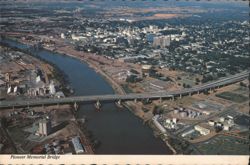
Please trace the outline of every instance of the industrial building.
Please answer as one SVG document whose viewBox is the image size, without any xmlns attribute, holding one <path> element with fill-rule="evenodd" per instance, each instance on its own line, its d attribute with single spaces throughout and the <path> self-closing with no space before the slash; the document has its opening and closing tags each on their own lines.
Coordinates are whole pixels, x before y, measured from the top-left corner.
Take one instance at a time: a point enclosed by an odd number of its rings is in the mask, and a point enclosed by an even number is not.
<svg viewBox="0 0 250 165">
<path fill-rule="evenodd" d="M 39 121 L 39 126 L 38 131 L 39 135 L 46 136 L 50 134 L 52 129 L 50 128 L 52 128 L 51 124 L 51 120 L 47 118 L 45 119 L 43 119 Z"/>
<path fill-rule="evenodd" d="M 177 125 L 177 118 L 168 119 L 170 118 L 166 119 L 165 124 L 164 122 L 164 127 L 168 129 L 176 129 Z"/>
<path fill-rule="evenodd" d="M 196 130 L 192 129 L 188 131 L 183 133 L 183 134 L 180 136 L 185 137 L 190 134 L 191 134 Z"/>
<path fill-rule="evenodd" d="M 230 131 L 231 127 L 231 126 L 227 124 L 223 126 L 223 130 L 228 131 Z"/>
<path fill-rule="evenodd" d="M 215 121 L 211 120 L 209 120 L 208 123 L 210 126 L 214 126 L 215 125 Z"/>
<path fill-rule="evenodd" d="M 212 120 L 209 120 L 208 122 L 209 126 L 216 127 L 216 128 L 220 128 L 221 130 L 223 129 L 225 131 L 230 131 L 230 130 L 234 125 L 234 124 L 233 120 L 228 118 L 223 117 L 219 117 L 221 118 L 214 120 L 216 121 Z"/>
<path fill-rule="evenodd" d="M 85 151 L 80 141 L 80 137 L 78 136 L 74 137 L 71 139 L 71 141 L 72 143 L 76 154 L 80 154 L 85 152 Z"/>
<path fill-rule="evenodd" d="M 158 122 L 159 115 L 155 115 L 152 119 L 154 124 L 155 124 L 155 125 L 162 133 L 166 133 L 166 129 Z"/>
<path fill-rule="evenodd" d="M 196 125 L 195 124 L 194 129 L 200 133 L 202 135 L 208 135 L 210 132 L 210 130 L 206 128 L 202 127 L 198 125 Z"/>
<path fill-rule="evenodd" d="M 150 71 L 152 70 L 152 66 L 150 65 L 142 65 L 142 69 L 141 67 L 142 71 L 141 69 L 142 73 L 143 74 L 148 76 Z"/>
<path fill-rule="evenodd" d="M 195 110 L 182 108 L 178 108 L 180 109 L 174 109 L 173 114 L 177 115 L 178 117 L 185 118 L 192 118 L 194 119 L 201 116 L 203 114 L 200 112 Z"/>
<path fill-rule="evenodd" d="M 53 82 L 51 83 L 50 83 L 49 87 L 49 91 L 51 95 L 54 95 L 56 92 L 55 86 Z"/>
</svg>

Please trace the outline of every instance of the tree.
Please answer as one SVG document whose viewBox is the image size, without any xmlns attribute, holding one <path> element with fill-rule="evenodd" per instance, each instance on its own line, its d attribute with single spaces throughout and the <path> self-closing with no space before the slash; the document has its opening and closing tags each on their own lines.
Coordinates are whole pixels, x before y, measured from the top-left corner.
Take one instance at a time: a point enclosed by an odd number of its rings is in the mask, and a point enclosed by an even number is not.
<svg viewBox="0 0 250 165">
<path fill-rule="evenodd" d="M 213 80 L 213 76 L 209 75 L 205 76 L 203 76 L 202 83 L 207 83 L 205 82 L 212 81 Z"/>
<path fill-rule="evenodd" d="M 244 87 L 248 87 L 247 86 L 245 83 L 241 82 L 240 81 L 240 86 Z"/>
<path fill-rule="evenodd" d="M 8 127 L 8 121 L 6 117 L 2 117 L 0 120 L 1 123 L 3 127 Z"/>
<path fill-rule="evenodd" d="M 126 78 L 126 82 L 128 82 L 135 83 L 136 81 L 137 76 L 133 75 L 131 75 Z"/>
<path fill-rule="evenodd" d="M 186 84 L 184 82 L 183 85 L 184 89 L 186 86 Z"/>
<path fill-rule="evenodd" d="M 198 83 L 201 81 L 199 80 L 201 79 L 197 78 L 194 80 Z"/>
<path fill-rule="evenodd" d="M 204 92 L 205 95 L 208 95 L 209 93 L 206 89 Z"/>
<path fill-rule="evenodd" d="M 130 72 L 135 74 L 139 74 L 139 72 L 133 69 L 131 69 Z"/>
</svg>

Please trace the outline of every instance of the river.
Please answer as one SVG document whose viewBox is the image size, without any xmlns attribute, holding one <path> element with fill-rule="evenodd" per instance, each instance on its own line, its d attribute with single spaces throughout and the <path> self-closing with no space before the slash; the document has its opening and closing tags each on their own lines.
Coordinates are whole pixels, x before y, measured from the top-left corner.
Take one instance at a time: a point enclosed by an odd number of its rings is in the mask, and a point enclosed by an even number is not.
<svg viewBox="0 0 250 165">
<path fill-rule="evenodd" d="M 113 103 L 103 103 L 100 112 L 95 111 L 94 105 L 90 104 L 81 104 L 77 114 L 77 118 L 87 118 L 87 129 L 92 132 L 95 139 L 99 140 L 101 144 L 95 151 L 96 154 L 171 154 L 170 150 L 161 139 L 154 137 L 153 132 L 149 127 L 143 124 L 142 120 L 135 116 L 127 108 L 120 109 Z M 47 61 L 56 65 L 67 77 L 70 85 L 74 90 L 74 95 L 87 95 L 108 94 L 112 94 L 115 92 L 108 83 L 97 73 L 86 64 L 77 59 L 42 49 L 31 52 L 34 54 Z M 11 40 L 1 40 L 12 47 L 16 47 L 22 49 L 26 49 L 28 46 Z"/>
</svg>

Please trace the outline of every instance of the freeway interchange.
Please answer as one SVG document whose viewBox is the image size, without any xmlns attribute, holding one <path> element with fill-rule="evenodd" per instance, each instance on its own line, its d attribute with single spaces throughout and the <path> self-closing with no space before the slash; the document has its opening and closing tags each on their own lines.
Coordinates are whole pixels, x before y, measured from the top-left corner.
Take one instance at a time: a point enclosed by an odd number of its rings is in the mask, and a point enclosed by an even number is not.
<svg viewBox="0 0 250 165">
<path fill-rule="evenodd" d="M 79 96 L 73 96 L 61 98 L 45 98 L 37 99 L 17 100 L 13 100 L 9 101 L 5 100 L 0 102 L 0 107 L 1 109 L 8 108 L 20 107 L 31 106 L 40 106 L 58 104 L 76 103 L 85 102 L 107 101 L 117 101 L 121 100 L 125 101 L 141 99 L 160 99 L 167 98 L 174 99 L 174 97 L 181 97 L 185 95 L 189 95 L 215 89 L 224 86 L 239 82 L 249 77 L 250 72 L 248 71 L 244 71 L 244 72 L 228 77 L 220 79 L 219 80 L 189 88 L 183 89 L 182 90 L 150 93 L 134 93 L 123 95 L 114 94 L 104 95 Z"/>
</svg>

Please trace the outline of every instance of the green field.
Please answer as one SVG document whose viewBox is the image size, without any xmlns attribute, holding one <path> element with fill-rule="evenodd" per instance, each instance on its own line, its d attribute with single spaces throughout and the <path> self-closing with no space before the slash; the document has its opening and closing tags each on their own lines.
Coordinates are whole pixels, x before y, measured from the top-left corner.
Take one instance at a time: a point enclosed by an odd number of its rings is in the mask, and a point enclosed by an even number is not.
<svg viewBox="0 0 250 165">
<path fill-rule="evenodd" d="M 233 92 L 236 93 L 243 95 L 245 95 L 245 96 L 249 94 L 249 90 L 248 87 L 244 87 L 240 86 L 240 87 L 234 90 Z"/>
<path fill-rule="evenodd" d="M 247 101 L 249 98 L 240 94 L 238 94 L 230 92 L 222 92 L 224 93 L 216 94 L 216 96 L 227 100 L 233 101 L 239 103 L 241 103 Z"/>
<path fill-rule="evenodd" d="M 196 145 L 199 150 L 202 151 L 203 154 L 212 155 L 249 155 L 249 141 L 227 136 L 219 135 L 209 140 L 209 141 L 197 144 Z"/>
</svg>

